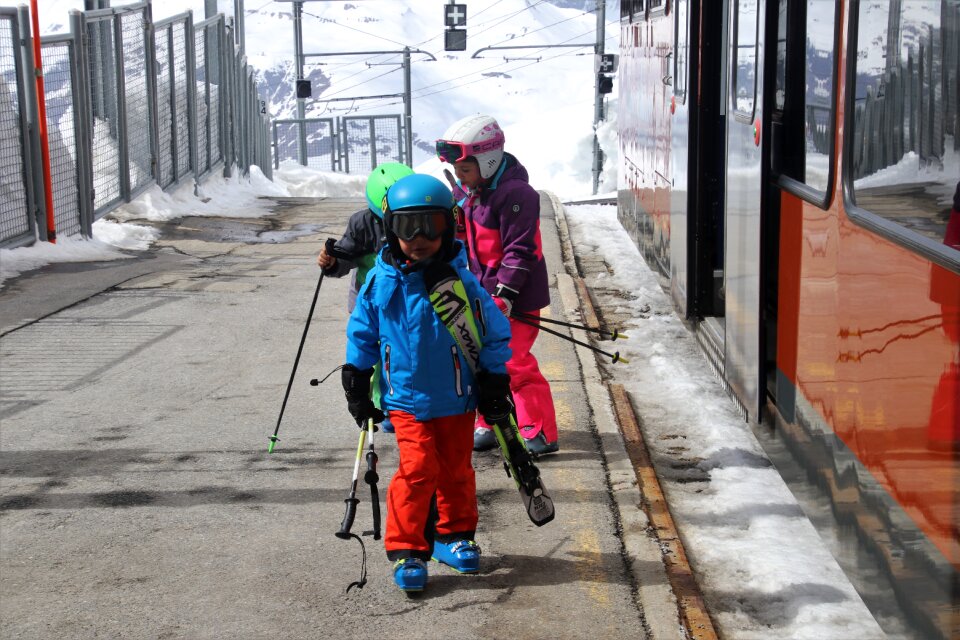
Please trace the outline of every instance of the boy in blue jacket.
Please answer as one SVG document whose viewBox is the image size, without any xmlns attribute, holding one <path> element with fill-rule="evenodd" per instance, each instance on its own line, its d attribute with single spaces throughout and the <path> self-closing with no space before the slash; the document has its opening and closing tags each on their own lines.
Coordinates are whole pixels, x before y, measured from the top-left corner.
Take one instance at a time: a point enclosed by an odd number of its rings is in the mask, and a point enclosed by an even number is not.
<svg viewBox="0 0 960 640">
<path fill-rule="evenodd" d="M 347 355 L 341 376 L 351 414 L 362 428 L 370 418 L 378 423 L 385 416 L 369 399 L 371 368 L 382 361 L 381 402 L 394 427 L 399 451 L 399 466 L 388 488 L 385 544 L 388 558 L 394 562 L 394 582 L 404 591 L 422 591 L 427 581 L 426 561 L 432 558 L 464 574 L 479 571 L 480 549 L 473 540 L 478 519 L 475 476 L 471 461 L 475 410 L 486 416 L 502 416 L 512 408 L 506 364 L 509 359 L 510 324 L 477 279 L 470 273 L 462 243 L 455 240 L 454 199 L 447 187 L 434 177 L 416 174 L 399 179 L 387 192 L 384 220 L 387 242 L 361 291 L 347 328 Z M 477 321 L 481 344 L 476 379 L 457 343 L 431 303 L 424 281 L 426 271 L 452 268 L 461 281 Z M 436 497 L 437 521 L 432 529 L 428 521 L 434 493 Z"/>
</svg>

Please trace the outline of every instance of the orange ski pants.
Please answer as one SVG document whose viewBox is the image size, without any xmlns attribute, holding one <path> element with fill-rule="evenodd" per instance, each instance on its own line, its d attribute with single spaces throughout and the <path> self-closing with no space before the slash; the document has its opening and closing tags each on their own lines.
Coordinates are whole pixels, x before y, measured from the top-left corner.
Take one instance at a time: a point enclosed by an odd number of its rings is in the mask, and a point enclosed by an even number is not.
<svg viewBox="0 0 960 640">
<path fill-rule="evenodd" d="M 437 520 L 435 530 L 438 537 L 460 534 L 469 539 L 473 538 L 478 520 L 475 473 L 472 464 L 473 432 L 476 413 L 472 412 L 419 422 L 412 414 L 400 411 L 389 411 L 389 417 L 394 427 L 399 453 L 399 466 L 390 483 L 387 494 L 387 518 L 384 544 L 389 558 L 417 557 L 428 561 L 432 552 L 432 540 L 427 540 L 432 497 L 436 494 Z"/>
</svg>

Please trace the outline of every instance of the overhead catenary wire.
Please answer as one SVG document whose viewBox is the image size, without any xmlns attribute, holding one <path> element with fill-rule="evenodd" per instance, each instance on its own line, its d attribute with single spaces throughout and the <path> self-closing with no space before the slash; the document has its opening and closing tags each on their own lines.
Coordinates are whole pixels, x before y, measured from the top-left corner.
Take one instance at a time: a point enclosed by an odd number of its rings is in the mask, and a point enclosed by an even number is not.
<svg viewBox="0 0 960 640">
<path fill-rule="evenodd" d="M 305 11 L 301 11 L 303 15 L 310 16 L 319 20 L 347 28 L 401 46 L 408 46 L 403 43 L 387 38 L 347 25 L 341 23 L 329 18 Z M 336 91 L 327 96 L 337 95 L 345 92 L 389 74 L 399 71 L 399 69 L 394 69 L 383 74 L 369 78 L 360 83 Z M 539 1 L 520 10 L 512 12 L 506 16 L 495 18 L 490 21 L 500 20 L 499 24 L 515 16 L 544 2 L 546 0 L 537 0 Z M 336 66 L 348 66 L 354 64 L 368 64 L 373 61 L 383 59 L 378 55 L 361 60 L 342 63 Z M 360 70 L 350 75 L 340 79 L 340 83 L 360 75 L 368 71 L 370 67 Z M 413 46 L 417 47 L 440 37 L 444 34 L 441 33 Z M 486 9 L 479 11 L 478 15 L 491 8 L 503 0 L 498 0 Z M 483 29 L 478 33 L 484 33 Z"/>
<path fill-rule="evenodd" d="M 480 30 L 477 34 L 487 31 L 524 11 L 531 9 L 543 3 L 546 0 L 538 0 L 538 1 L 518 11 L 511 12 L 505 16 L 498 16 L 483 24 L 485 25 L 490 24 L 485 28 Z M 369 78 L 327 94 L 327 97 L 333 97 L 350 91 L 365 84 L 401 70 L 397 68 Z M 359 64 L 363 63 L 368 64 L 367 69 L 362 69 L 339 80 L 340 83 L 363 74 L 369 71 L 369 64 L 372 60 L 383 59 L 379 56 L 375 56 L 362 60 L 349 63 L 344 63 L 343 66 L 350 64 Z M 358 107 L 357 110 L 368 111 L 398 104 L 395 100 L 391 102 L 374 102 L 365 104 L 362 109 Z M 533 33 L 548 29 L 558 24 L 574 19 L 579 16 L 572 16 L 564 19 L 522 35 L 508 40 L 519 40 Z M 511 62 L 501 62 L 486 68 L 472 72 L 460 78 L 467 77 L 478 74 L 484 74 L 496 69 L 503 67 Z M 452 90 L 487 79 L 486 77 L 482 77 L 470 83 L 462 83 L 444 90 L 421 94 L 415 97 L 424 97 L 445 91 Z M 312 13 L 304 12 L 304 14 L 328 22 L 342 26 L 346 26 L 335 21 Z M 444 84 L 457 81 L 457 79 L 438 82 L 416 90 L 421 92 L 435 86 L 440 86 Z M 558 55 L 546 57 L 533 61 L 534 64 L 551 60 L 562 56 Z M 592 28 L 591 30 L 564 41 L 568 42 L 571 40 L 593 32 Z M 524 68 L 529 65 L 522 65 L 520 66 L 506 69 L 507 72 Z M 498 1 L 478 13 L 478 14 L 488 10 L 503 0 Z M 420 42 L 423 44 L 431 41 L 440 36 L 436 36 Z M 381 38 L 390 42 L 397 42 L 386 38 Z M 616 20 L 610 23 L 610 25 L 617 24 Z M 363 33 L 368 33 L 358 29 L 353 29 Z M 585 15 L 592 12 L 585 12 L 580 15 Z M 324 107 L 324 112 L 329 108 Z M 560 55 L 571 55 L 568 53 Z"/>
</svg>

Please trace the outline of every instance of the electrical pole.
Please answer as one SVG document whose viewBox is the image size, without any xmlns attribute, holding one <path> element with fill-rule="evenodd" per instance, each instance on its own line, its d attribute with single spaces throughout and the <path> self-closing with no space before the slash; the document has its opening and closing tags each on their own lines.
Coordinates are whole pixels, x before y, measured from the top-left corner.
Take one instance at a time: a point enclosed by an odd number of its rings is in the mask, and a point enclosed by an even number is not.
<svg viewBox="0 0 960 640">
<path fill-rule="evenodd" d="M 296 76 L 297 84 L 304 80 L 304 66 L 302 20 L 302 1 L 294 1 L 293 23 L 294 29 L 296 69 Z M 301 166 L 307 166 L 306 128 L 304 123 L 305 115 L 305 98 L 297 96 L 297 119 L 301 121 L 298 124 L 298 161 Z"/>
<path fill-rule="evenodd" d="M 600 176 L 603 165 L 603 155 L 600 145 L 597 130 L 600 122 L 604 119 L 603 108 L 603 97 L 600 86 L 602 73 L 595 73 L 595 102 L 593 126 L 594 130 L 593 143 L 593 179 L 592 192 L 594 196 L 598 193 Z M 596 13 L 597 13 L 595 53 L 598 60 L 604 55 L 605 31 L 605 0 L 597 0 Z"/>
<path fill-rule="evenodd" d="M 412 168 L 413 164 L 412 131 L 412 106 L 411 83 L 411 66 L 410 49 L 407 45 L 403 51 L 404 94 L 404 119 L 405 135 L 407 155 L 407 164 Z"/>
</svg>

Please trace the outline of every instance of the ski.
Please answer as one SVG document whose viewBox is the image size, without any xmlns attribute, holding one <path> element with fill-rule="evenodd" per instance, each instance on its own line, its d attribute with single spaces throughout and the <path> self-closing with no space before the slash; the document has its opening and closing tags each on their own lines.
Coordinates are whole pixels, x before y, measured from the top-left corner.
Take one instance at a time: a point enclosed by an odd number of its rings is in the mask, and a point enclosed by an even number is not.
<svg viewBox="0 0 960 640">
<path fill-rule="evenodd" d="M 424 279 L 432 306 L 454 339 L 472 372 L 476 374 L 479 367 L 479 354 L 482 342 L 465 288 L 453 267 L 444 263 L 431 265 L 424 273 Z M 537 526 L 542 526 L 553 520 L 555 515 L 553 502 L 546 490 L 537 467 L 520 434 L 514 411 L 493 422 L 493 426 L 507 475 L 513 479 L 518 489 L 530 520 Z"/>
<path fill-rule="evenodd" d="M 529 518 L 536 526 L 542 526 L 553 520 L 555 515 L 553 502 L 546 490 L 537 467 L 519 432 L 515 416 L 513 412 L 493 424 L 499 447 L 504 459 L 504 467 L 508 476 L 513 478 L 520 493 Z"/>
</svg>

